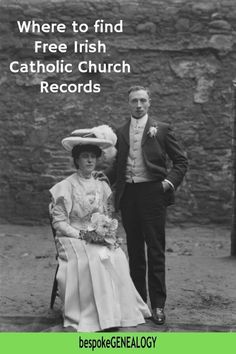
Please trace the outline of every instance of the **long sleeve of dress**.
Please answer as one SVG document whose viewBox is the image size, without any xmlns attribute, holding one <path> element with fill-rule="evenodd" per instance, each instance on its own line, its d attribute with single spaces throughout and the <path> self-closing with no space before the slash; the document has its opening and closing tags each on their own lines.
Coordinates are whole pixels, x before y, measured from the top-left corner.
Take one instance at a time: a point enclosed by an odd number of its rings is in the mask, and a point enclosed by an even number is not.
<svg viewBox="0 0 236 354">
<path fill-rule="evenodd" d="M 57 222 L 55 226 L 55 230 L 60 232 L 61 233 L 65 236 L 75 238 L 79 238 L 80 234 L 79 230 L 76 229 L 71 226 L 65 222 Z"/>
<path fill-rule="evenodd" d="M 53 205 L 52 216 L 53 221 L 52 222 L 54 228 L 59 235 L 69 237 L 78 238 L 80 234 L 79 230 L 71 226 L 69 222 L 69 215 L 72 207 L 71 192 L 71 188 L 70 184 L 66 181 L 62 181 L 53 187 L 50 191 L 52 198 Z"/>
</svg>

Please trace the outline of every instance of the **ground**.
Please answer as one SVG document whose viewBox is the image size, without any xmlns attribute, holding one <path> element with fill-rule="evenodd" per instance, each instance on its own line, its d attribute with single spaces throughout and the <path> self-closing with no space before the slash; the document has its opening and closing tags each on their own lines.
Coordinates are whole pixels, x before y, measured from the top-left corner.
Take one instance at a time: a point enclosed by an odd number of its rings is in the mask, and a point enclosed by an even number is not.
<svg viewBox="0 0 236 354">
<path fill-rule="evenodd" d="M 122 331 L 203 331 L 236 332 L 236 281 L 235 274 L 236 258 L 230 257 L 230 231 L 227 227 L 213 226 L 185 225 L 181 227 L 167 227 L 167 281 L 168 297 L 166 307 L 167 323 L 163 326 L 155 326 L 150 319 L 145 325 L 134 328 L 130 328 Z M 49 309 L 51 290 L 56 266 L 55 247 L 50 228 L 46 226 L 26 226 L 2 224 L 0 228 L 0 240 L 1 244 L 0 259 L 1 263 L 0 322 L 0 332 L 16 332 L 63 331 L 60 314 L 60 301 L 57 297 L 54 310 Z M 122 236 L 124 231 L 120 229 L 120 233 Z M 126 250 L 125 242 L 122 247 Z"/>
</svg>

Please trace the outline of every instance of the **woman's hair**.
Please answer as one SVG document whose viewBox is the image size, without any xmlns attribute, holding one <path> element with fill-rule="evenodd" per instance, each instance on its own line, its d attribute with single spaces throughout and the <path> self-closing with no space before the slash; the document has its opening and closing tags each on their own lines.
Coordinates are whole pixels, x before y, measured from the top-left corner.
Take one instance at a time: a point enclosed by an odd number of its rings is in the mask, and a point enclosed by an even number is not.
<svg viewBox="0 0 236 354">
<path fill-rule="evenodd" d="M 76 160 L 78 159 L 80 154 L 83 152 L 93 152 L 96 156 L 97 158 L 101 156 L 102 152 L 102 151 L 98 146 L 90 144 L 86 144 L 88 145 L 77 145 L 73 147 L 72 152 L 72 156 L 74 163 L 74 164 L 77 170 L 79 168 L 78 164 Z"/>
</svg>

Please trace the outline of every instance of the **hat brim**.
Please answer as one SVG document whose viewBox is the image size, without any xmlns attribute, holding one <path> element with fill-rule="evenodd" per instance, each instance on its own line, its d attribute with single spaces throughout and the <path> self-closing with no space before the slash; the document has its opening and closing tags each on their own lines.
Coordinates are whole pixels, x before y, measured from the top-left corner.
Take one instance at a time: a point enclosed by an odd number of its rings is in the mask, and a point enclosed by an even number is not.
<svg viewBox="0 0 236 354">
<path fill-rule="evenodd" d="M 77 145 L 94 145 L 98 146 L 102 150 L 112 146 L 112 142 L 108 140 L 95 138 L 89 137 L 84 137 L 73 136 L 62 139 L 62 143 L 63 147 L 68 151 L 72 151 L 73 147 Z"/>
</svg>

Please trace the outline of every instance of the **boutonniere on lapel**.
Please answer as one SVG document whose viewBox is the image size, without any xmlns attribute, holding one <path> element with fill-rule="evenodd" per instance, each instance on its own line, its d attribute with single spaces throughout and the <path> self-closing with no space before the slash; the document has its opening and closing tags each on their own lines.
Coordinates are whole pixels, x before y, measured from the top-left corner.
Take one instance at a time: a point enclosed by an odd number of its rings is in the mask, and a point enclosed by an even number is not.
<svg viewBox="0 0 236 354">
<path fill-rule="evenodd" d="M 149 129 L 147 134 L 152 138 L 156 137 L 158 131 L 158 127 L 156 123 L 155 125 L 152 125 Z"/>
</svg>

